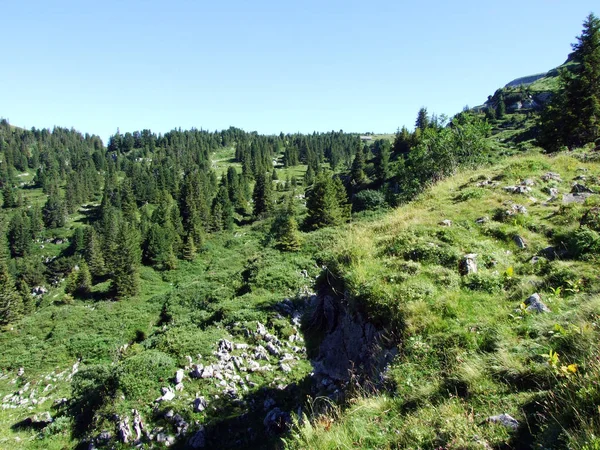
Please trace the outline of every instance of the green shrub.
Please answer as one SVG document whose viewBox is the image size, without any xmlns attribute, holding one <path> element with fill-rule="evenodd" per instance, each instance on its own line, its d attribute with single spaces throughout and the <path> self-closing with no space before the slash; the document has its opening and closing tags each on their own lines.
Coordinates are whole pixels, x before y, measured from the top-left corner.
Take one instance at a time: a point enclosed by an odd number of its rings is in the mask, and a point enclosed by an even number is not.
<svg viewBox="0 0 600 450">
<path fill-rule="evenodd" d="M 71 386 L 72 390 L 71 413 L 75 421 L 75 430 L 76 434 L 81 434 L 87 431 L 91 424 L 97 411 L 104 406 L 114 398 L 118 385 L 118 380 L 113 367 L 97 365 L 88 367 L 82 369 L 73 376 Z"/>
<path fill-rule="evenodd" d="M 160 385 L 174 376 L 177 367 L 174 359 L 162 352 L 157 350 L 148 350 L 130 357 L 121 363 L 119 377 L 119 386 L 127 397 L 132 398 L 144 397 L 155 393 L 158 397 Z"/>
<path fill-rule="evenodd" d="M 502 291 L 503 287 L 503 280 L 500 275 L 481 272 L 476 273 L 464 277 L 463 281 L 463 285 L 467 288 L 474 291 L 481 291 L 489 293 L 497 293 Z"/>
<path fill-rule="evenodd" d="M 353 212 L 358 212 L 370 210 L 375 210 L 383 207 L 386 205 L 385 198 L 384 194 L 380 191 L 368 189 L 361 191 L 354 196 L 352 200 L 352 206 Z"/>
<path fill-rule="evenodd" d="M 482 188 L 473 187 L 464 189 L 458 194 L 454 198 L 454 202 L 462 202 L 473 199 L 480 199 L 486 194 L 486 190 Z"/>
</svg>

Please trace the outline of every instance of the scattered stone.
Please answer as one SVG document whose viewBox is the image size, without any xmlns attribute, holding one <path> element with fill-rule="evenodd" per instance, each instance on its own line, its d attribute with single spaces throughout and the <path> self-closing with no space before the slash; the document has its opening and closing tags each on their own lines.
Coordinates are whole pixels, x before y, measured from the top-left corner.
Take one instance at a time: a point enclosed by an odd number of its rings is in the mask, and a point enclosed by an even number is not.
<svg viewBox="0 0 600 450">
<path fill-rule="evenodd" d="M 280 369 L 286 374 L 291 372 L 292 370 L 290 366 L 284 363 L 280 363 Z"/>
<path fill-rule="evenodd" d="M 166 401 L 170 401 L 174 399 L 175 397 L 175 393 L 172 388 L 168 387 L 162 387 L 161 390 L 163 395 L 156 400 L 158 402 Z"/>
<path fill-rule="evenodd" d="M 244 350 L 248 348 L 249 347 L 248 344 L 244 343 L 236 343 L 235 345 L 235 349 L 238 350 Z"/>
<path fill-rule="evenodd" d="M 474 273 L 477 273 L 477 265 L 475 261 L 477 254 L 472 253 L 464 256 L 459 263 L 459 273 L 464 276 Z"/>
<path fill-rule="evenodd" d="M 571 193 L 576 194 L 589 193 L 593 193 L 593 190 L 590 189 L 584 185 L 579 183 L 574 183 L 572 186 Z"/>
<path fill-rule="evenodd" d="M 95 439 L 98 444 L 105 444 L 109 442 L 112 437 L 111 433 L 110 432 L 105 430 L 106 431 L 102 431 Z"/>
<path fill-rule="evenodd" d="M 542 176 L 542 180 L 545 181 L 554 181 L 561 182 L 562 180 L 560 174 L 553 172 L 548 172 Z"/>
<path fill-rule="evenodd" d="M 552 187 L 545 187 L 543 191 L 552 197 L 550 198 L 554 198 L 558 197 L 559 193 L 559 192 L 558 188 Z"/>
<path fill-rule="evenodd" d="M 590 193 L 582 192 L 584 193 L 576 193 L 564 194 L 563 197 L 563 204 L 580 203 L 584 203 L 588 197 L 589 197 L 594 194 Z"/>
<path fill-rule="evenodd" d="M 540 295 L 537 293 L 535 293 L 525 300 L 525 305 L 527 305 L 527 311 L 531 312 L 542 313 L 546 313 L 551 311 L 547 306 L 541 299 Z"/>
<path fill-rule="evenodd" d="M 139 410 L 134 409 L 132 410 L 133 416 L 133 427 L 136 434 L 136 441 L 140 441 L 144 427 L 141 417 L 138 411 Z"/>
<path fill-rule="evenodd" d="M 201 412 L 203 411 L 208 407 L 206 399 L 202 396 L 194 399 L 193 404 L 193 408 L 194 412 Z"/>
<path fill-rule="evenodd" d="M 489 217 L 485 216 L 483 217 L 477 218 L 475 221 L 475 223 L 479 224 L 483 224 L 489 222 Z"/>
<path fill-rule="evenodd" d="M 156 442 L 164 444 L 167 448 L 175 443 L 175 438 L 163 432 L 161 432 L 156 435 Z"/>
<path fill-rule="evenodd" d="M 267 360 L 268 362 L 269 357 L 266 349 L 261 345 L 257 345 L 254 357 L 257 360 Z"/>
<path fill-rule="evenodd" d="M 128 443 L 131 436 L 131 430 L 129 424 L 129 417 L 125 416 L 122 420 L 118 422 L 118 429 L 117 434 L 119 438 L 119 440 L 123 443 Z"/>
<path fill-rule="evenodd" d="M 449 227 L 452 226 L 452 221 L 448 219 L 444 219 L 438 224 L 441 226 Z"/>
<path fill-rule="evenodd" d="M 234 347 L 233 343 L 226 339 L 221 339 L 218 344 L 218 351 L 221 352 L 232 352 L 234 348 Z"/>
<path fill-rule="evenodd" d="M 521 185 L 526 186 L 534 186 L 535 184 L 534 180 L 529 178 L 525 179 L 521 182 Z"/>
<path fill-rule="evenodd" d="M 182 383 L 178 383 L 175 387 L 175 391 L 180 392 L 178 391 L 183 391 L 184 388 L 184 384 Z"/>
<path fill-rule="evenodd" d="M 261 336 L 263 336 L 267 334 L 267 331 L 265 326 L 259 322 L 257 322 L 257 329 L 256 333 Z"/>
<path fill-rule="evenodd" d="M 513 238 L 513 240 L 517 246 L 521 249 L 523 249 L 527 248 L 527 244 L 525 240 L 520 236 L 518 235 L 514 235 Z"/>
<path fill-rule="evenodd" d="M 184 375 L 184 370 L 182 369 L 178 369 L 176 372 L 174 379 L 175 383 L 175 384 L 179 384 L 183 381 Z"/>
<path fill-rule="evenodd" d="M 279 356 L 280 352 L 278 348 L 271 342 L 268 342 L 266 346 L 266 350 L 272 355 L 275 356 Z"/>
<path fill-rule="evenodd" d="M 20 377 L 24 375 L 24 371 L 25 372 L 23 367 L 20 367 L 17 372 L 17 376 Z"/>
<path fill-rule="evenodd" d="M 511 193 L 516 194 L 523 194 L 523 195 L 527 194 L 531 192 L 531 188 L 529 186 L 521 185 L 515 185 L 513 186 L 508 186 L 504 187 L 504 190 Z"/>
<path fill-rule="evenodd" d="M 198 364 L 194 365 L 192 370 L 190 373 L 190 377 L 196 379 L 201 378 L 204 370 L 204 366 L 201 364 Z"/>
<path fill-rule="evenodd" d="M 517 429 L 519 425 L 519 422 L 508 414 L 504 413 L 502 414 L 488 417 L 486 420 L 491 423 L 498 423 L 504 426 L 513 430 Z"/>
<path fill-rule="evenodd" d="M 177 430 L 177 435 L 180 436 L 186 434 L 189 427 L 189 425 L 185 420 L 180 414 L 175 414 L 173 417 L 172 423 L 173 423 Z"/>
<path fill-rule="evenodd" d="M 32 288 L 32 294 L 35 296 L 40 296 L 45 294 L 49 291 L 43 286 L 34 286 L 36 287 Z"/>
</svg>

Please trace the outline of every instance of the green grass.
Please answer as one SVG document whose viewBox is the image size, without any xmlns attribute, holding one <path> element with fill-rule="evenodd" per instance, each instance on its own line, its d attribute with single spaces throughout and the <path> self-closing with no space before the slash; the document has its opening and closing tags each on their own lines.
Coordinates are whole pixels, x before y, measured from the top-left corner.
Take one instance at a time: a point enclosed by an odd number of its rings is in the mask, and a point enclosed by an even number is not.
<svg viewBox="0 0 600 450">
<path fill-rule="evenodd" d="M 588 206 L 578 206 L 575 213 L 557 203 L 546 204 L 541 175 L 550 170 L 562 174 L 561 192 L 569 192 L 571 180 L 583 170 L 590 175 L 599 173 L 600 167 L 564 154 L 553 157 L 531 154 L 510 159 L 489 169 L 460 174 L 433 187 L 413 203 L 396 210 L 377 222 L 348 225 L 327 262 L 353 306 L 366 312 L 373 322 L 398 329 L 401 337 L 401 352 L 386 374 L 386 387 L 376 395 L 360 395 L 343 408 L 320 410 L 298 422 L 286 444 L 290 448 L 467 448 L 502 447 L 519 439 L 555 448 L 582 448 L 600 429 L 597 420 L 587 418 L 581 411 L 598 406 L 597 396 L 577 397 L 578 389 L 590 389 L 588 381 L 597 376 L 595 344 L 600 336 L 596 325 L 600 312 L 600 281 L 597 275 L 597 254 L 587 254 L 587 258 L 531 264 L 529 260 L 545 247 L 556 244 L 554 236 L 578 226 L 577 220 Z M 528 214 L 505 223 L 493 221 L 480 225 L 473 223 L 478 216 L 492 216 L 496 208 L 506 208 L 513 201 L 527 206 Z M 545 316 L 524 312 L 520 303 L 537 291 L 553 311 Z M 478 253 L 479 273 L 461 278 L 457 273 L 457 258 L 467 253 Z M 519 435 L 504 427 L 486 422 L 487 417 L 507 412 L 524 424 Z M 536 180 L 531 195 L 510 195 L 501 188 L 527 178 Z M 479 179 L 502 177 L 497 188 L 477 188 Z M 526 249 L 519 249 L 511 238 L 518 233 L 529 243 Z M 560 360 L 549 365 L 549 350 L 557 351 Z M 454 221 L 449 229 L 437 225 L 443 218 Z M 576 374 L 567 373 L 568 364 L 578 364 Z M 540 417 L 551 414 L 555 417 L 542 423 Z M 571 401 L 575 414 L 567 405 Z"/>
</svg>

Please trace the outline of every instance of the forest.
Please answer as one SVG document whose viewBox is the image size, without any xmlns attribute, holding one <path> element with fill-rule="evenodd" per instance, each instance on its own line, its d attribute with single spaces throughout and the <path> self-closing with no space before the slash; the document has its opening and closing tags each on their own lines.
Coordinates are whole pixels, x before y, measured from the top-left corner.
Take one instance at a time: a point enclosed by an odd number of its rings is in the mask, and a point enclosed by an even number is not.
<svg viewBox="0 0 600 450">
<path fill-rule="evenodd" d="M 600 110 L 600 20 L 591 13 L 566 63 L 550 75 L 527 85 L 499 88 L 481 107 L 467 108 L 451 117 L 418 110 L 413 130 L 403 127 L 387 136 L 338 131 L 324 133 L 264 135 L 232 127 L 226 130 L 116 131 L 105 143 L 96 135 L 59 127 L 27 130 L 0 120 L 0 340 L 3 350 L 0 360 L 0 447 L 33 448 L 532 448 L 600 448 L 598 337 L 599 180 Z M 536 321 L 532 310 L 560 315 Z M 479 270 L 471 269 L 478 254 Z"/>
</svg>

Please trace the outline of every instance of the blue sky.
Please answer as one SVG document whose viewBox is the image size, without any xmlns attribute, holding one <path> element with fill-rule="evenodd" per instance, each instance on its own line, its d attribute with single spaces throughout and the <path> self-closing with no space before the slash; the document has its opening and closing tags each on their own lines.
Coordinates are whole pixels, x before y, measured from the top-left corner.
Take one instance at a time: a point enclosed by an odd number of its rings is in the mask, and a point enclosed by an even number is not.
<svg viewBox="0 0 600 450">
<path fill-rule="evenodd" d="M 463 1 L 314 1 L 231 0 L 213 1 L 141 1 L 23 0 L 3 3 L 0 13 L 0 36 L 3 42 L 0 71 L 0 115 L 17 126 L 42 128 L 58 125 L 100 135 L 105 141 L 119 127 L 122 132 L 148 128 L 161 133 L 176 127 L 218 129 L 234 126 L 266 133 L 340 130 L 360 132 L 393 132 L 403 124 L 412 129 L 418 108 L 425 106 L 431 112 L 452 115 L 467 105 L 479 105 L 497 88 L 515 78 L 548 70 L 564 62 L 587 14 L 599 13 L 597 0 L 505 0 L 501 2 Z"/>
</svg>

